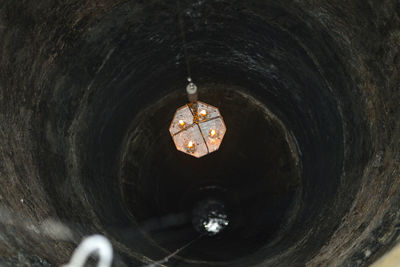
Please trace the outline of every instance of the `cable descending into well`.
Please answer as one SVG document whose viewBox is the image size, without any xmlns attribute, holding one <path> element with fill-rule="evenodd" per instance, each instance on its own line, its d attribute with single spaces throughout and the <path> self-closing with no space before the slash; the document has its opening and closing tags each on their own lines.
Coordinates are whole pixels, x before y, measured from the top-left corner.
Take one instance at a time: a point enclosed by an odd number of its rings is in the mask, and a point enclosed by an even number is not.
<svg viewBox="0 0 400 267">
<path fill-rule="evenodd" d="M 175 256 L 179 253 L 193 244 L 202 238 L 206 234 L 202 234 L 190 241 L 183 246 L 177 249 L 177 250 L 161 260 L 147 265 L 141 267 L 152 267 L 163 266 L 163 264 L 168 262 L 171 258 Z"/>
</svg>

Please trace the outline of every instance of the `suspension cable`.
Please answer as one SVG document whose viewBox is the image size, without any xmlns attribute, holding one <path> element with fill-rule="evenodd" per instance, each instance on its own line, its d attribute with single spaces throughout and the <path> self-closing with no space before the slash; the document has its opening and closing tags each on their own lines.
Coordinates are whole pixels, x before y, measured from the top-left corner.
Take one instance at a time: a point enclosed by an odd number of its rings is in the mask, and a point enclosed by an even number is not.
<svg viewBox="0 0 400 267">
<path fill-rule="evenodd" d="M 189 58 L 188 52 L 187 45 L 185 30 L 183 18 L 182 13 L 183 12 L 181 6 L 180 0 L 177 0 L 178 17 L 180 28 L 180 29 L 182 44 L 184 51 L 184 58 L 186 66 L 187 76 L 188 74 L 187 80 L 190 84 L 192 82 L 191 73 L 190 63 Z"/>
</svg>

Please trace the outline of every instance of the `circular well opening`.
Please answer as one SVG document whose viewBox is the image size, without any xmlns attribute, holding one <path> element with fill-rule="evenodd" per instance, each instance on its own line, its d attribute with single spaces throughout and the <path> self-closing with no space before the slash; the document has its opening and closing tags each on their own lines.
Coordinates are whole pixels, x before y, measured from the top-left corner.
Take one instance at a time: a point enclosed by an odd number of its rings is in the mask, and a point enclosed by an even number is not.
<svg viewBox="0 0 400 267">
<path fill-rule="evenodd" d="M 127 138 L 128 142 L 123 151 L 120 172 L 120 180 L 122 195 L 133 220 L 140 225 L 147 236 L 163 250 L 172 252 L 200 235 L 192 223 L 193 211 L 198 204 L 209 199 L 215 199 L 225 207 L 229 218 L 229 225 L 220 233 L 203 237 L 179 254 L 183 259 L 219 262 L 236 260 L 251 254 L 260 248 L 280 238 L 280 230 L 289 226 L 296 212 L 301 189 L 300 174 L 297 154 L 290 136 L 281 122 L 258 101 L 241 90 L 212 90 L 205 86 L 200 95 L 200 100 L 219 108 L 228 129 L 219 150 L 199 159 L 190 156 L 176 150 L 168 129 L 176 109 L 185 104 L 184 94 L 178 91 L 170 94 L 143 111 L 132 124 Z"/>
</svg>

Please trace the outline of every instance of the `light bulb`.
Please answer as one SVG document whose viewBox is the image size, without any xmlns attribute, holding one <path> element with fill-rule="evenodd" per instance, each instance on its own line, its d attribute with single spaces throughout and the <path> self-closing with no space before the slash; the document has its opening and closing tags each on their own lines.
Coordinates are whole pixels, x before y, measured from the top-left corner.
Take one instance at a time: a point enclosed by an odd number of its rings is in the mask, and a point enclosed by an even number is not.
<svg viewBox="0 0 400 267">
<path fill-rule="evenodd" d="M 213 138 L 217 136 L 217 133 L 215 129 L 211 129 L 209 133 L 209 135 L 212 139 Z"/>
<path fill-rule="evenodd" d="M 182 126 L 182 129 L 185 125 L 185 122 L 183 120 L 179 120 L 178 122 L 181 128 Z"/>
<path fill-rule="evenodd" d="M 187 145 L 187 148 L 189 152 L 193 153 L 195 150 L 195 143 L 193 141 L 189 141 Z"/>
<path fill-rule="evenodd" d="M 202 109 L 199 113 L 202 117 L 206 117 L 207 115 L 207 111 L 203 109 L 203 111 Z"/>
</svg>

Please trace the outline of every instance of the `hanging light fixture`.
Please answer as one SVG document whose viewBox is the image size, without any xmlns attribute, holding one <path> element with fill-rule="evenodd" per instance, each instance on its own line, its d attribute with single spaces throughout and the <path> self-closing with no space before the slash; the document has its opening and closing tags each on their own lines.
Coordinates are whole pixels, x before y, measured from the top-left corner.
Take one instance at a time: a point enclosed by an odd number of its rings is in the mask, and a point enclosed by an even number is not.
<svg viewBox="0 0 400 267">
<path fill-rule="evenodd" d="M 177 109 L 170 126 L 169 130 L 176 147 L 178 150 L 198 158 L 206 155 L 219 149 L 221 143 L 226 131 L 226 127 L 218 108 L 205 103 L 198 101 L 198 95 L 197 86 L 192 82 L 188 55 L 182 14 L 179 0 L 177 0 L 177 4 L 179 15 L 179 21 L 185 61 L 186 61 L 187 74 L 189 75 L 188 81 L 189 83 L 186 88 L 189 103 Z"/>
<path fill-rule="evenodd" d="M 189 103 L 177 109 L 169 129 L 171 135 L 177 149 L 178 150 L 198 158 L 206 155 L 219 149 L 220 146 L 226 131 L 226 127 L 218 108 L 203 102 L 197 101 L 197 86 L 188 78 L 189 83 L 186 89 L 188 95 Z"/>
</svg>

